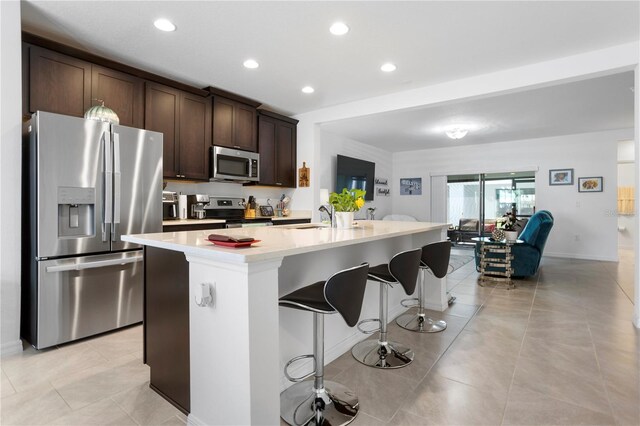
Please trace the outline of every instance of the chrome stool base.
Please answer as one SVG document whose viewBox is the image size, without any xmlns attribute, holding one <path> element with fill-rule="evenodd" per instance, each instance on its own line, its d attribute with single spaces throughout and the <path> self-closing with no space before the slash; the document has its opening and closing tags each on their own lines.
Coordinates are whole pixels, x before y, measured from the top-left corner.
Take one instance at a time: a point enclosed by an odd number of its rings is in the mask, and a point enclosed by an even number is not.
<svg viewBox="0 0 640 426">
<path fill-rule="evenodd" d="M 395 342 L 387 342 L 383 345 L 377 340 L 366 340 L 355 345 L 352 349 L 352 355 L 356 360 L 365 365 L 372 367 L 384 369 L 391 369 L 404 367 L 412 362 L 414 358 L 414 352 L 406 346 Z"/>
<path fill-rule="evenodd" d="M 442 320 L 435 320 L 423 314 L 417 313 L 406 313 L 401 315 L 396 319 L 396 323 L 401 327 L 407 330 L 423 333 L 434 333 L 443 331 L 447 326 L 446 322 Z"/>
<path fill-rule="evenodd" d="M 350 424 L 358 414 L 359 402 L 355 392 L 338 383 L 330 381 L 324 381 L 324 389 L 318 392 L 314 388 L 314 380 L 310 379 L 293 385 L 280 394 L 280 413 L 283 420 L 291 425 L 313 425 L 336 426 Z"/>
</svg>

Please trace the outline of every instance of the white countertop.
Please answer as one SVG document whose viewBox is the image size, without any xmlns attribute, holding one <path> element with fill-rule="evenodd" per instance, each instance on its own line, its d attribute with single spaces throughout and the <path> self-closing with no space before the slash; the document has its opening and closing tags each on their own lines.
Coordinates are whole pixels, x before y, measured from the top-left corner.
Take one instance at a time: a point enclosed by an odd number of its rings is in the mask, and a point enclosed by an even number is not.
<svg viewBox="0 0 640 426">
<path fill-rule="evenodd" d="M 275 227 L 264 227 L 214 230 L 214 233 L 251 237 L 262 241 L 246 248 L 225 248 L 214 245 L 206 239 L 210 231 L 189 231 L 131 235 L 123 235 L 121 240 L 145 245 L 182 252 L 186 254 L 210 258 L 210 259 L 238 263 L 244 263 L 279 258 L 286 256 L 317 251 L 338 247 L 447 228 L 449 224 L 441 223 L 385 221 L 358 221 L 358 225 L 350 229 L 341 229 L 329 228 L 322 225 L 310 228 L 309 224 L 301 225 L 287 225 Z M 309 227 L 303 230 L 295 228 Z"/>
</svg>

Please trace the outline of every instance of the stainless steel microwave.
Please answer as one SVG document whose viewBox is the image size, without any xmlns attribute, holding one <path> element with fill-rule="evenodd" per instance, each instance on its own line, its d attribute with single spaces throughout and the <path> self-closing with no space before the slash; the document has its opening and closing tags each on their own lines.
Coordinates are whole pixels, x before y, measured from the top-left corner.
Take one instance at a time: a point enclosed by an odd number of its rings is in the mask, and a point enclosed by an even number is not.
<svg viewBox="0 0 640 426">
<path fill-rule="evenodd" d="M 257 182 L 259 179 L 259 154 L 251 152 L 214 146 L 211 149 L 211 170 L 210 181 L 214 182 L 220 181 L 244 183 L 251 182 Z"/>
</svg>

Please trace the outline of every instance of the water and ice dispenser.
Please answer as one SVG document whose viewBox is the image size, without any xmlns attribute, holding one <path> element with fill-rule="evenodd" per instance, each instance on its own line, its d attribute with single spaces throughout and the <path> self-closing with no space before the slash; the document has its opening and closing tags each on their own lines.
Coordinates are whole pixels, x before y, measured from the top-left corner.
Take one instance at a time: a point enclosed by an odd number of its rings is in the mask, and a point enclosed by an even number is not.
<svg viewBox="0 0 640 426">
<path fill-rule="evenodd" d="M 90 237 L 95 236 L 95 215 L 96 193 L 95 188 L 69 187 L 58 187 L 58 236 L 61 238 L 67 238 Z"/>
</svg>

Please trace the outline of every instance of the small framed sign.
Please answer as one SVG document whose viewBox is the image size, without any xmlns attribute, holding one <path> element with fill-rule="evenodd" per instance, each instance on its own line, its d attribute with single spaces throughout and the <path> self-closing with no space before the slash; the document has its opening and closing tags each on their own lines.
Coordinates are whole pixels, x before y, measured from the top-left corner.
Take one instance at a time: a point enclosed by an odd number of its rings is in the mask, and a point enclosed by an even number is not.
<svg viewBox="0 0 640 426">
<path fill-rule="evenodd" d="M 579 177 L 578 180 L 578 192 L 603 192 L 603 177 Z"/>
<path fill-rule="evenodd" d="M 263 205 L 261 206 L 260 207 L 260 212 L 261 216 L 270 217 L 274 216 L 274 211 L 272 206 L 270 205 Z"/>
<path fill-rule="evenodd" d="M 549 185 L 573 185 L 574 181 L 574 169 L 561 169 L 549 170 Z"/>
</svg>

